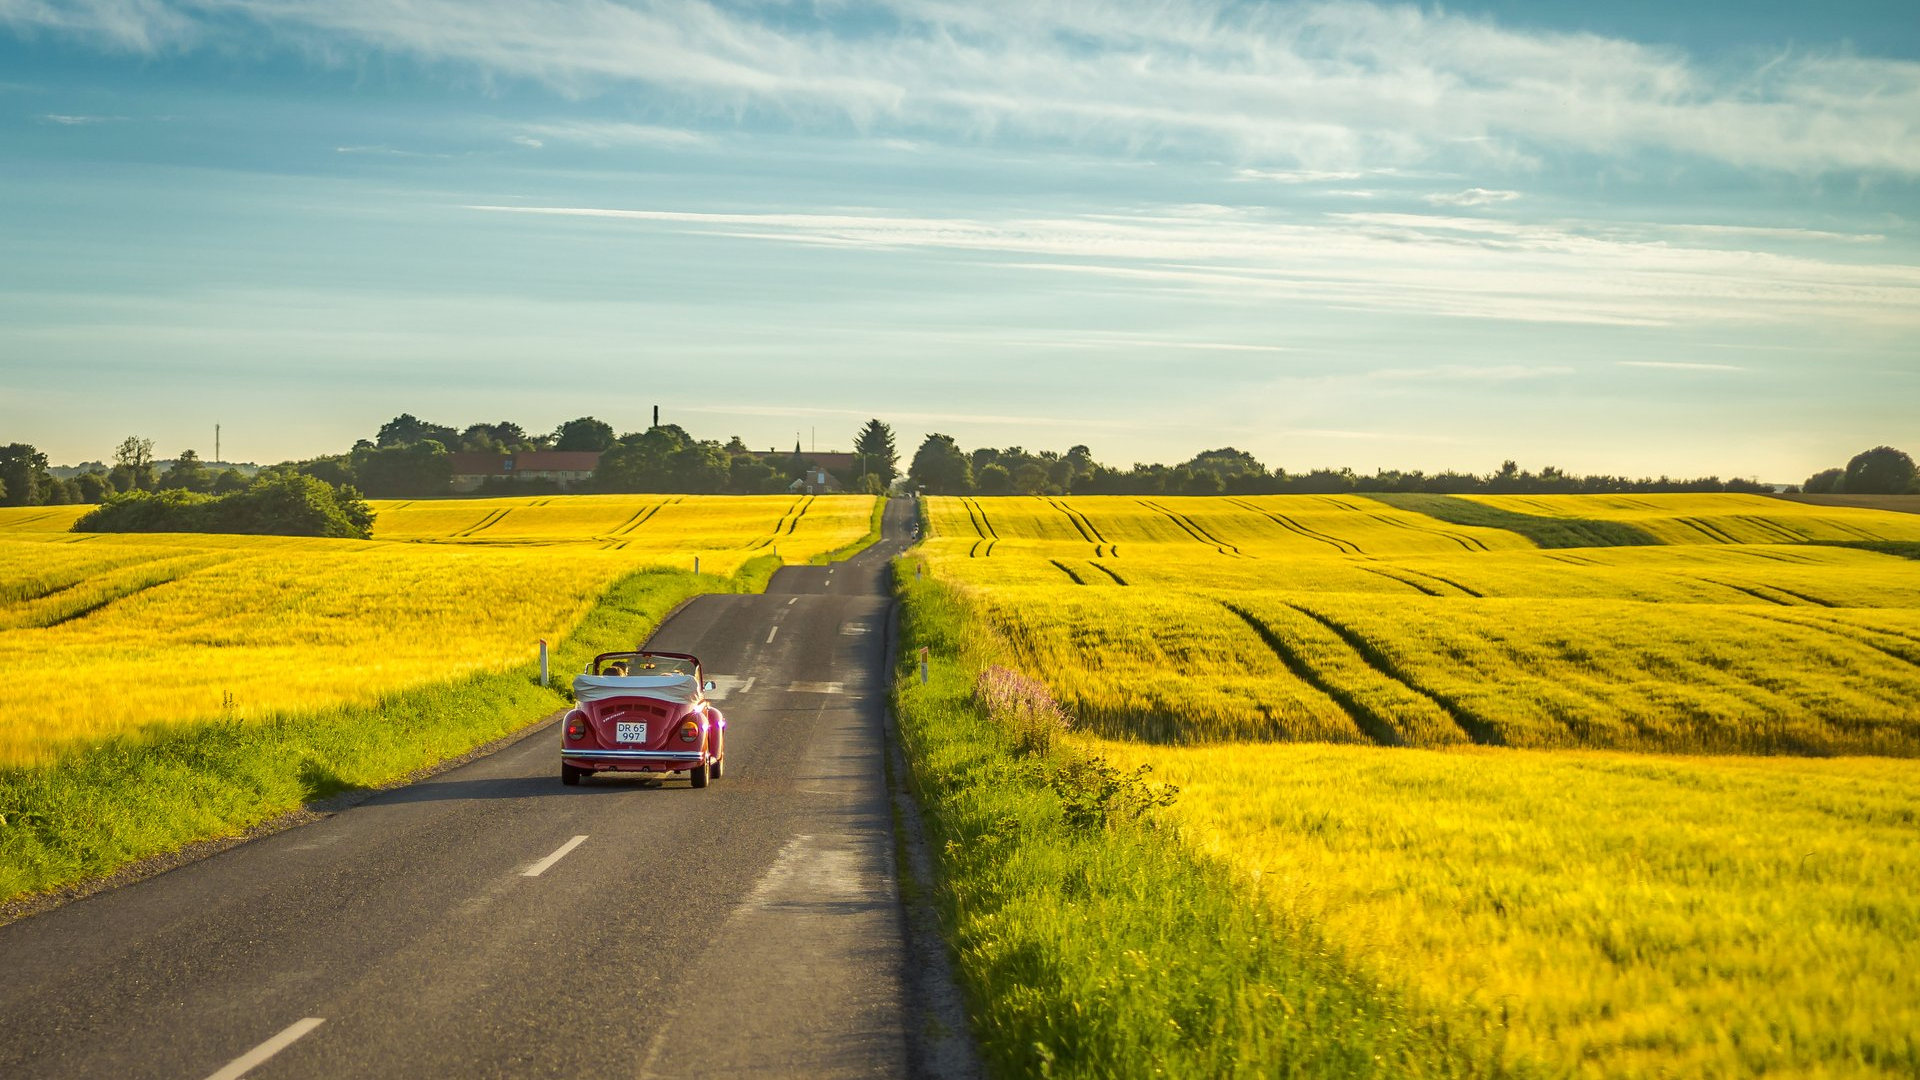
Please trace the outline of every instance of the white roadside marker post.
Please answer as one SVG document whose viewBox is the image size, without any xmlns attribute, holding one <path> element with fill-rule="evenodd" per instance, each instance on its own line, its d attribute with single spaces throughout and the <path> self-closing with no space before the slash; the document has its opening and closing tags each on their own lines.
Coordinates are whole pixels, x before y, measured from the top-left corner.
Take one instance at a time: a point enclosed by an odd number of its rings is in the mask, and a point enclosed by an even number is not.
<svg viewBox="0 0 1920 1080">
<path fill-rule="evenodd" d="M 540 685 L 544 688 L 549 686 L 549 654 L 548 643 L 546 639 L 539 639 Z"/>
<path fill-rule="evenodd" d="M 693 558 L 693 571 L 696 576 L 700 573 L 700 557 L 696 554 Z"/>
<path fill-rule="evenodd" d="M 920 667 L 921 685 L 927 685 L 929 677 L 929 647 L 923 646 L 920 649 Z"/>
</svg>

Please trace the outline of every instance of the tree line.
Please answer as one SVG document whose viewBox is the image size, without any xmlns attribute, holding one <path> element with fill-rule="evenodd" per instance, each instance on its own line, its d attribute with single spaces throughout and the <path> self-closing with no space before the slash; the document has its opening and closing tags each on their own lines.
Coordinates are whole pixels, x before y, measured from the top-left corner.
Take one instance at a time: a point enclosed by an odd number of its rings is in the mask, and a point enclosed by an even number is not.
<svg viewBox="0 0 1920 1080">
<path fill-rule="evenodd" d="M 1920 494 L 1920 473 L 1911 457 L 1904 452 L 1888 446 L 1880 446 L 1856 455 L 1843 467 L 1830 468 L 1813 473 L 1800 488 L 1807 494 Z"/>
<path fill-rule="evenodd" d="M 1075 494 L 1173 495 L 1335 494 L 1353 492 L 1394 492 L 1448 494 L 1488 493 L 1773 492 L 1773 486 L 1748 479 L 1691 478 L 1634 478 L 1601 474 L 1578 476 L 1549 465 L 1534 473 L 1509 460 L 1490 474 L 1384 470 L 1366 476 L 1349 469 L 1322 468 L 1295 474 L 1283 468 L 1269 469 L 1251 453 L 1230 447 L 1205 451 L 1180 464 L 1137 463 L 1125 470 L 1095 462 L 1087 446 L 1077 445 L 1064 452 L 986 447 L 964 452 L 949 435 L 927 435 L 908 468 L 910 484 L 929 493 L 955 495 L 1052 495 Z"/>
<path fill-rule="evenodd" d="M 910 487 L 936 494 L 999 495 L 1123 494 L 1178 495 L 1392 492 L 1443 494 L 1508 493 L 1770 492 L 1772 486 L 1746 479 L 1574 475 L 1550 465 L 1533 472 L 1510 460 L 1488 474 L 1384 470 L 1365 475 L 1343 467 L 1296 472 L 1268 467 L 1250 453 L 1230 447 L 1208 450 L 1178 464 L 1138 463 L 1122 469 L 1097 461 L 1085 444 L 1063 452 L 1016 447 L 964 450 L 948 434 L 926 434 L 904 475 Z M 542 449 L 594 451 L 601 456 L 589 481 L 571 490 L 616 493 L 754 494 L 783 492 L 810 470 L 813 458 L 796 445 L 792 454 L 751 451 L 737 435 L 725 442 L 697 438 L 676 424 L 659 425 L 622 434 L 594 416 L 575 417 L 546 434 L 531 434 L 510 421 L 446 427 L 402 413 L 343 453 L 280 463 L 261 470 L 261 476 L 298 475 L 319 480 L 347 497 L 430 497 L 449 493 L 455 451 L 513 454 Z M 0 447 L 0 505 L 96 503 L 137 492 L 224 495 L 246 490 L 254 482 L 234 468 L 215 472 L 187 448 L 164 474 L 154 464 L 152 440 L 128 436 L 114 452 L 112 467 L 61 480 L 50 475 L 45 456 L 26 443 Z M 1823 470 L 1792 491 L 1858 494 L 1920 492 L 1913 460 L 1903 452 L 1883 446 L 1856 455 L 1846 466 Z M 856 431 L 851 465 L 830 470 L 846 491 L 884 492 L 901 476 L 894 430 L 877 418 Z M 558 491 L 556 484 L 500 477 L 477 494 Z"/>
</svg>

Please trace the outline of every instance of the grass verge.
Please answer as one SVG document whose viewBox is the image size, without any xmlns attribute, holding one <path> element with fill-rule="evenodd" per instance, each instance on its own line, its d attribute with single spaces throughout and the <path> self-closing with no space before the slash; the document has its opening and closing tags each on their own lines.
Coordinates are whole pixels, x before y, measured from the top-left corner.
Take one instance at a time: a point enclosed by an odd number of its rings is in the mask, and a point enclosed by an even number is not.
<svg viewBox="0 0 1920 1080">
<path fill-rule="evenodd" d="M 566 705 L 569 676 L 597 653 L 632 647 L 680 603 L 705 593 L 761 591 L 779 562 L 762 556 L 729 578 L 664 569 L 644 569 L 618 580 L 551 656 L 552 688 L 540 688 L 536 663 L 397 692 L 373 704 L 274 716 L 261 720 L 156 727 L 75 748 L 45 766 L 0 768 L 0 903 L 71 885 L 197 841 L 232 835 L 305 804 L 350 790 L 382 785 L 516 731 Z"/>
<path fill-rule="evenodd" d="M 1452 524 L 1504 529 L 1525 537 L 1542 548 L 1637 546 L 1659 545 L 1663 542 L 1647 531 L 1623 522 L 1545 517 L 1508 511 L 1452 496 L 1422 493 L 1364 493 L 1369 497 L 1400 509 L 1421 513 Z"/>
<path fill-rule="evenodd" d="M 864 536 L 847 546 L 828 552 L 813 556 L 810 560 L 810 565 L 824 565 L 851 557 L 878 542 L 882 534 L 882 522 L 888 496 L 877 496 L 871 513 L 869 530 Z"/>
<path fill-rule="evenodd" d="M 895 700 L 902 742 L 939 865 L 936 900 L 986 1061 L 997 1074 L 1069 1077 L 1441 1077 L 1511 1075 L 1498 1059 L 1497 1029 L 1464 1030 L 1412 1008 L 1393 990 L 1345 968 L 1308 926 L 1283 924 L 1221 862 L 1199 853 L 1153 817 L 1100 812 L 1144 785 L 1082 751 L 990 719 L 974 697 L 980 674 L 1001 657 L 999 647 L 959 592 L 939 581 L 912 578 L 910 561 L 894 564 L 901 605 L 901 646 Z M 916 659 L 922 646 L 931 650 L 931 678 L 921 684 Z"/>
</svg>

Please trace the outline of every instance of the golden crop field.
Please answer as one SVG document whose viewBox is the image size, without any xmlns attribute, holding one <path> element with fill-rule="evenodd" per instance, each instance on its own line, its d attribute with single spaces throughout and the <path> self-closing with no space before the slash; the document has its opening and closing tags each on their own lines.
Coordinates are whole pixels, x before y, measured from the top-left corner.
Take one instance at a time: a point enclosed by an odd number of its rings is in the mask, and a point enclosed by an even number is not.
<svg viewBox="0 0 1920 1080">
<path fill-rule="evenodd" d="M 1920 693 L 1920 562 L 1808 542 L 1920 538 L 1920 517 L 1734 495 L 1479 500 L 1517 513 L 1632 522 L 1663 545 L 1543 549 L 1507 530 L 1449 524 L 1363 497 L 929 499 L 924 571 L 959 586 L 1020 668 L 1045 681 L 1081 724 L 1074 744 L 1181 786 L 1174 813 L 1190 837 L 1242 868 L 1293 931 L 1318 936 L 1336 955 L 1495 1042 L 1508 1061 L 1580 1076 L 1906 1076 L 1920 1053 Z"/>
<path fill-rule="evenodd" d="M 230 717 L 247 721 L 282 712 L 373 700 L 388 692 L 526 662 L 540 637 L 557 642 L 577 623 L 615 579 L 640 567 L 665 565 L 727 575 L 760 554 L 798 561 L 854 543 L 870 528 L 871 497 L 578 496 L 541 498 L 377 503 L 375 541 L 190 534 L 76 534 L 64 531 L 84 508 L 12 508 L 0 512 L 0 765 L 43 762 L 62 746 L 146 725 Z"/>
<path fill-rule="evenodd" d="M 1920 541 L 1920 515 L 1841 506 L 1808 504 L 1756 495 L 1730 494 L 1649 494 L 1645 495 L 1491 495 L 1464 496 L 1470 500 L 1501 509 L 1540 516 L 1620 521 L 1643 528 L 1667 544 L 1788 544 L 1819 540 L 1846 541 Z"/>
<path fill-rule="evenodd" d="M 935 575 L 969 586 L 1023 660 L 1097 731 L 1179 742 L 1240 738 L 1639 749 L 1679 752 L 1920 753 L 1920 564 L 1876 552 L 1806 544 L 1734 544 L 1540 550 L 1507 530 L 1450 525 L 1362 497 L 1275 496 L 1245 499 L 930 499 L 925 558 Z M 1859 531 L 1895 539 L 1920 526 L 1920 517 L 1853 509 Z M 1754 518 L 1747 496 L 1681 496 L 1674 514 L 1711 519 L 1713 498 L 1731 499 L 1740 516 Z M 1824 521 L 1831 510 L 1781 502 L 1784 519 Z"/>
<path fill-rule="evenodd" d="M 1885 759 L 1715 758 L 1469 749 L 1445 754 L 1314 745 L 1238 744 L 1164 752 L 1133 742 L 1092 742 L 1116 764 L 1152 763 L 1155 777 L 1181 786 L 1179 815 L 1198 842 L 1245 868 L 1287 924 L 1310 930 L 1388 985 L 1407 985 L 1428 1006 L 1501 1034 L 1505 1058 L 1581 1076 L 1902 1076 L 1920 1049 L 1920 774 L 1910 762 Z"/>
</svg>

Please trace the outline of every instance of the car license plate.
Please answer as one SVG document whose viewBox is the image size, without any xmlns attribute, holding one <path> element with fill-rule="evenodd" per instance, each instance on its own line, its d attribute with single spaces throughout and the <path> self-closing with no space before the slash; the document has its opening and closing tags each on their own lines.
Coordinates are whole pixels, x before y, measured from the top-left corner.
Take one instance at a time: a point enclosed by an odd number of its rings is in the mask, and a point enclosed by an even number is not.
<svg viewBox="0 0 1920 1080">
<path fill-rule="evenodd" d="M 616 722 L 616 741 L 623 743 L 644 743 L 647 738 L 647 724 L 643 722 Z"/>
</svg>

